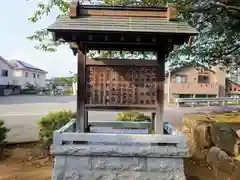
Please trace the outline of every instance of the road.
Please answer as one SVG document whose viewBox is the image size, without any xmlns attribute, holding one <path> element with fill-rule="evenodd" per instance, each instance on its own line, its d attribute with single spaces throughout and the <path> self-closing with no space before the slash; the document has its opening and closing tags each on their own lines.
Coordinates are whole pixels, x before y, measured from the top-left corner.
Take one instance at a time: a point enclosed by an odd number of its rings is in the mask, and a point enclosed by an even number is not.
<svg viewBox="0 0 240 180">
<path fill-rule="evenodd" d="M 68 96 L 64 97 L 36 96 L 12 96 L 8 97 L 0 97 L 0 119 L 4 120 L 6 124 L 11 130 L 8 134 L 7 141 L 10 142 L 16 142 L 33 141 L 38 140 L 38 128 L 37 123 L 41 117 L 45 115 L 51 111 L 68 110 L 75 111 L 76 107 L 76 98 Z M 169 122 L 175 126 L 181 126 L 182 122 L 182 118 L 184 114 L 196 112 L 202 112 L 220 110 L 220 111 L 233 108 L 240 108 L 240 106 L 236 106 L 232 107 L 197 107 L 193 108 L 189 107 L 176 108 L 172 107 L 165 107 L 164 116 L 164 120 Z M 103 112 L 89 112 L 89 121 L 111 121 L 115 119 L 117 112 Z"/>
</svg>

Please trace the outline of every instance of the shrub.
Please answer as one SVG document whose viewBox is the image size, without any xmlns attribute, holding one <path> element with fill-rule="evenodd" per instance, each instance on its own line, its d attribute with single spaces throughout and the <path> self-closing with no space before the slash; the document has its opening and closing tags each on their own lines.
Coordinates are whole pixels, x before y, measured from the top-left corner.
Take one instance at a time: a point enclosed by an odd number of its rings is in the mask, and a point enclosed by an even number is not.
<svg viewBox="0 0 240 180">
<path fill-rule="evenodd" d="M 66 95 L 71 96 L 73 95 L 73 91 L 72 88 L 70 88 L 66 90 Z"/>
<path fill-rule="evenodd" d="M 7 135 L 7 131 L 8 133 L 10 129 L 6 128 L 4 125 L 4 121 L 0 120 L 0 154 L 4 153 L 3 152 L 3 149 L 5 145 L 5 140 Z"/>
<path fill-rule="evenodd" d="M 151 118 L 150 117 L 145 115 L 142 113 L 131 111 L 129 112 L 122 112 L 118 113 L 116 120 L 119 121 L 135 121 L 139 122 L 144 121 L 151 121 Z"/>
<path fill-rule="evenodd" d="M 73 113 L 70 111 L 60 111 L 58 112 L 52 112 L 48 114 L 40 119 L 39 123 L 40 133 L 39 131 L 40 140 L 42 140 L 44 146 L 48 148 L 49 148 L 52 143 L 53 139 L 53 135 L 54 131 L 59 129 L 70 121 L 73 117 Z"/>
</svg>

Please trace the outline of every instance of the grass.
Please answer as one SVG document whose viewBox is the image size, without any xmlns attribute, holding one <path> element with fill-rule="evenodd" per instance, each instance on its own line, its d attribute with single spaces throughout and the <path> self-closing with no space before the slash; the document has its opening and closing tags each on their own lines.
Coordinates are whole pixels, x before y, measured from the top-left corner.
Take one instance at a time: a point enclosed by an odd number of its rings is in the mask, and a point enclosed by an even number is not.
<svg viewBox="0 0 240 180">
<path fill-rule="evenodd" d="M 237 111 L 221 112 L 203 113 L 194 114 L 190 114 L 184 117 L 184 119 L 188 119 L 196 121 L 214 122 L 221 123 L 228 123 L 235 124 L 235 123 L 240 125 L 240 110 L 235 110 Z"/>
<path fill-rule="evenodd" d="M 234 158 L 237 160 L 240 161 L 240 155 Z"/>
</svg>

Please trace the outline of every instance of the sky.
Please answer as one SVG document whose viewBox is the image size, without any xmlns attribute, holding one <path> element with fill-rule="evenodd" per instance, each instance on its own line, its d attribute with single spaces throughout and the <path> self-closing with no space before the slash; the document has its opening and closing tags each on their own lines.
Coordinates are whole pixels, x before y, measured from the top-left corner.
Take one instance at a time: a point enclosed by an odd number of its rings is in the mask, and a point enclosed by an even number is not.
<svg viewBox="0 0 240 180">
<path fill-rule="evenodd" d="M 5 1 L 1 2 L 0 11 L 0 56 L 1 56 L 8 60 L 15 59 L 24 61 L 37 67 L 47 71 L 49 78 L 53 77 L 70 76 L 70 72 L 76 72 L 77 68 L 77 57 L 73 55 L 72 51 L 67 45 L 59 47 L 57 52 L 44 52 L 40 50 L 35 49 L 34 46 L 37 42 L 26 39 L 36 31 L 47 27 L 53 23 L 57 15 L 57 11 L 51 12 L 48 17 L 46 17 L 40 21 L 36 24 L 29 22 L 28 19 L 33 13 L 36 9 L 37 4 L 38 0 L 15 0 L 13 1 Z"/>
</svg>

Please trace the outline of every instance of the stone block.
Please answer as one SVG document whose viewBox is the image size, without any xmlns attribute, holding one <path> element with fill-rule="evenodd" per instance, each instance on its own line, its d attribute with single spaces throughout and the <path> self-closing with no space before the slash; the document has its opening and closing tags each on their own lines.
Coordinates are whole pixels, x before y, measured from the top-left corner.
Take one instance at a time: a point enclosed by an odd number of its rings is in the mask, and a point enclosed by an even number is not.
<svg viewBox="0 0 240 180">
<path fill-rule="evenodd" d="M 221 124 L 216 123 L 212 125 L 211 132 L 212 136 L 212 140 L 215 146 L 220 148 L 228 153 L 229 155 L 234 156 L 238 156 L 240 152 L 239 145 L 239 138 L 236 132 L 233 127 L 232 127 L 228 124 L 221 123 Z"/>
<path fill-rule="evenodd" d="M 54 159 L 54 168 L 53 172 L 54 171 L 52 179 L 55 180 L 56 180 L 60 179 L 64 177 L 64 175 L 66 164 L 66 156 L 56 156 Z"/>
<path fill-rule="evenodd" d="M 162 173 L 156 172 L 126 172 L 122 171 L 124 172 L 117 172 L 117 175 L 116 180 L 186 180 L 186 178 L 183 172 L 182 171 L 168 172 L 160 172 Z"/>
<path fill-rule="evenodd" d="M 194 139 L 194 142 L 199 149 L 209 148 L 212 146 L 211 131 L 211 123 L 212 122 L 204 120 L 204 118 L 207 118 L 202 115 L 189 115 L 184 118 L 184 134 L 188 136 L 192 139 Z"/>
<path fill-rule="evenodd" d="M 184 169 L 183 163 L 183 159 L 179 159 L 175 158 L 176 159 L 170 158 L 147 158 L 147 171 L 150 172 L 168 172 L 183 171 Z"/>
<path fill-rule="evenodd" d="M 188 149 L 186 145 L 186 139 L 182 136 L 172 136 L 169 138 L 163 138 L 163 143 L 156 144 L 156 138 L 150 135 L 149 138 L 154 140 L 147 143 L 147 137 L 143 137 L 145 138 L 144 142 L 138 138 L 139 142 L 124 144 L 119 143 L 117 135 L 111 136 L 111 137 L 112 143 L 104 143 L 104 139 L 102 136 L 101 143 L 76 144 L 54 145 L 51 150 L 56 160 L 54 167 L 54 173 L 53 180 L 132 180 L 185 180 L 183 164 L 183 158 L 188 156 Z M 116 137 L 116 143 L 114 143 L 114 137 Z M 166 139 L 168 139 L 172 142 L 167 142 Z"/>
<path fill-rule="evenodd" d="M 92 168 L 91 159 L 90 157 L 86 156 L 87 157 L 81 156 L 67 156 L 66 159 L 66 168 L 79 171 L 80 170 L 88 170 Z"/>
<path fill-rule="evenodd" d="M 232 174 L 233 170 L 235 166 L 233 158 L 227 155 L 226 152 L 222 151 L 220 148 L 216 147 L 212 147 L 209 151 L 207 155 L 207 163 L 211 165 L 211 166 L 220 170 L 228 174 Z"/>
</svg>

